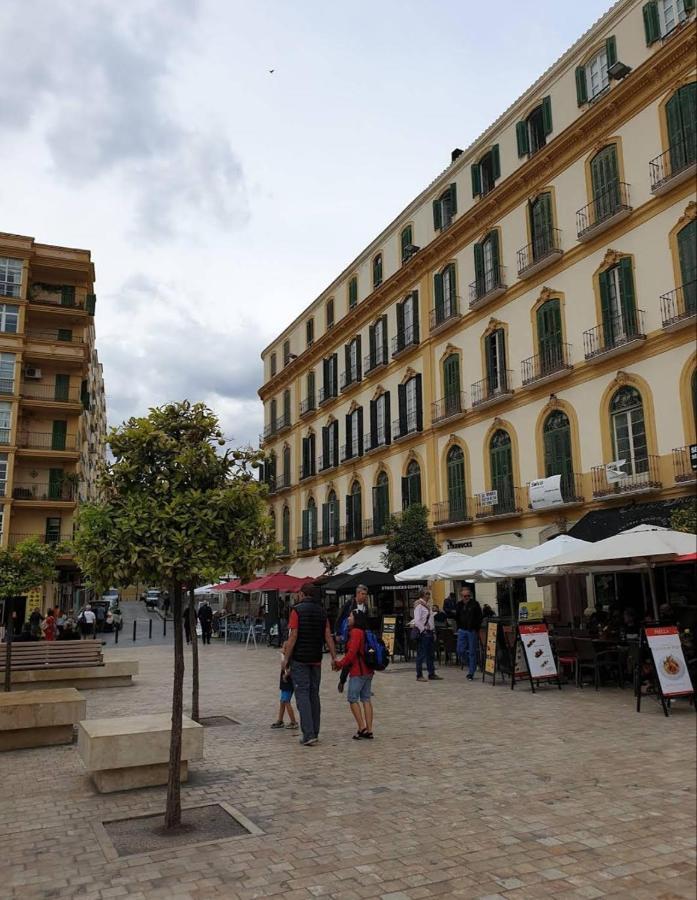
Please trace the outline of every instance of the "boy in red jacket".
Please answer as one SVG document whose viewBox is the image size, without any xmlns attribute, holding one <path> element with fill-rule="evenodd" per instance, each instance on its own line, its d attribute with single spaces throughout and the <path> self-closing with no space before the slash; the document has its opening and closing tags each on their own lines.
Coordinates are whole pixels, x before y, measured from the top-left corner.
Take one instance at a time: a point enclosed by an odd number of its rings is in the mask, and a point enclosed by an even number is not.
<svg viewBox="0 0 697 900">
<path fill-rule="evenodd" d="M 348 669 L 350 678 L 347 698 L 358 729 L 357 733 L 353 736 L 353 740 L 373 739 L 373 707 L 371 699 L 373 671 L 366 663 L 364 656 L 365 630 L 367 629 L 367 615 L 363 612 L 356 609 L 349 614 L 349 636 L 345 655 L 334 663 L 335 670 Z"/>
</svg>

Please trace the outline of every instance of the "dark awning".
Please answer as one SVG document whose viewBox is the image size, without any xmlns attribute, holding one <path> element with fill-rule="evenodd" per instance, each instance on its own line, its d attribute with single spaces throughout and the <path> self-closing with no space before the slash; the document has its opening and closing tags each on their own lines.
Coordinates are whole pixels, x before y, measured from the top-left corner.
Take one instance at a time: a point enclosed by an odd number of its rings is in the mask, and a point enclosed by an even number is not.
<svg viewBox="0 0 697 900">
<path fill-rule="evenodd" d="M 641 524 L 649 524 L 667 528 L 671 528 L 671 516 L 674 511 L 694 505 L 695 499 L 691 497 L 668 499 L 647 503 L 633 503 L 621 506 L 591 511 L 578 521 L 568 532 L 570 536 L 583 540 L 594 542 L 612 536 Z"/>
<path fill-rule="evenodd" d="M 321 585 L 324 590 L 332 592 L 341 592 L 354 590 L 359 584 L 363 584 L 367 587 L 403 586 L 396 581 L 393 574 L 389 572 L 380 572 L 372 570 L 365 570 L 357 573 L 348 573 L 335 575 Z"/>
</svg>

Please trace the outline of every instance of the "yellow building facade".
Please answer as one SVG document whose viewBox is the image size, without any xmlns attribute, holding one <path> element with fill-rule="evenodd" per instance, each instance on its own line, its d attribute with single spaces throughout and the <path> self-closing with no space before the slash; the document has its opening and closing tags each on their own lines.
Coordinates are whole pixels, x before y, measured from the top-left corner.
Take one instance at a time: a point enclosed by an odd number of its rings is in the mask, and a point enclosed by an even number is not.
<svg viewBox="0 0 697 900">
<path fill-rule="evenodd" d="M 501 543 L 530 547 L 570 528 L 590 511 L 694 495 L 696 366 L 697 254 L 696 152 L 697 48 L 694 2 L 620 0 L 467 150 L 453 150 L 451 164 L 263 351 L 265 428 L 261 443 L 271 460 L 267 476 L 278 541 L 288 564 L 340 549 L 348 556 L 366 543 L 382 541 L 387 516 L 418 500 L 428 506 L 438 543 L 475 554 Z M 491 601 L 494 588 L 482 588 L 478 596 Z"/>
<path fill-rule="evenodd" d="M 105 456 L 106 416 L 103 378 L 95 344 L 94 317 L 95 313 L 94 268 L 89 251 L 39 244 L 32 238 L 0 232 L 0 442 L 1 546 L 12 546 L 32 535 L 50 543 L 71 539 L 77 504 L 95 496 L 97 466 Z M 44 607 L 55 604 L 70 610 L 80 576 L 73 559 L 66 556 L 60 560 L 57 583 L 45 586 L 42 601 Z"/>
</svg>

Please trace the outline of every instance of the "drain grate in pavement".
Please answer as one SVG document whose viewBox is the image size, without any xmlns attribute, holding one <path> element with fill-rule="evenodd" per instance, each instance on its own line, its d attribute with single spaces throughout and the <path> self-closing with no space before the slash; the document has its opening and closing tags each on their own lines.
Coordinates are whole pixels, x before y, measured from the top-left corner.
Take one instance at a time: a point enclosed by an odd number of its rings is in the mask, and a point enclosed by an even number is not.
<svg viewBox="0 0 697 900">
<path fill-rule="evenodd" d="M 160 850 L 173 850 L 181 847 L 228 840 L 251 834 L 262 834 L 261 830 L 235 809 L 224 803 L 182 809 L 182 825 L 169 831 L 163 830 L 163 813 L 106 821 L 96 827 L 98 839 L 108 859 L 113 859 Z"/>
<path fill-rule="evenodd" d="M 240 723 L 232 718 L 227 716 L 222 715 L 220 716 L 212 716 L 200 718 L 199 723 L 205 727 L 221 727 L 233 725 L 239 725 Z"/>
</svg>

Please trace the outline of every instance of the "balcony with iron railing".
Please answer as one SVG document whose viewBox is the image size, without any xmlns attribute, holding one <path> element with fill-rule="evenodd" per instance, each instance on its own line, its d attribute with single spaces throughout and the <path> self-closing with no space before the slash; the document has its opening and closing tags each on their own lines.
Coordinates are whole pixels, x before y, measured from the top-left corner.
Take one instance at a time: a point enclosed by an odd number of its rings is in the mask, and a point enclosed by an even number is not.
<svg viewBox="0 0 697 900">
<path fill-rule="evenodd" d="M 388 516 L 384 519 L 365 519 L 363 523 L 363 538 L 381 537 L 387 534 L 388 526 L 390 517 Z"/>
<path fill-rule="evenodd" d="M 375 369 L 385 365 L 388 363 L 388 356 L 386 346 L 381 345 L 375 348 L 375 352 L 365 356 L 364 361 L 364 370 L 367 375 Z"/>
<path fill-rule="evenodd" d="M 615 355 L 622 352 L 631 346 L 646 339 L 644 323 L 644 310 L 632 309 L 620 315 L 608 316 L 602 324 L 583 332 L 584 348 L 584 356 L 586 360 Z"/>
<path fill-rule="evenodd" d="M 77 439 L 75 435 L 63 435 L 59 433 L 45 432 L 28 432 L 24 431 L 19 433 L 18 438 L 18 447 L 25 449 L 31 449 L 53 451 L 61 451 L 78 452 Z"/>
<path fill-rule="evenodd" d="M 594 198 L 590 203 L 578 210 L 576 214 L 577 236 L 579 241 L 583 242 L 591 239 L 631 214 L 632 210 L 630 202 L 630 185 L 620 181 L 610 183 L 604 190 L 595 194 Z"/>
<path fill-rule="evenodd" d="M 331 400 L 337 397 L 337 390 L 336 385 L 328 384 L 330 385 L 323 385 L 319 390 L 319 405 L 320 407 Z"/>
<path fill-rule="evenodd" d="M 281 473 L 269 479 L 268 483 L 270 492 L 273 493 L 278 493 L 291 487 L 291 480 L 290 473 Z"/>
<path fill-rule="evenodd" d="M 14 378 L 0 377 L 0 395 L 6 396 L 10 396 L 14 395 L 15 391 L 15 382 Z"/>
<path fill-rule="evenodd" d="M 431 334 L 436 333 L 450 324 L 454 321 L 461 318 L 460 303 L 460 297 L 453 295 L 446 299 L 442 305 L 431 310 L 429 321 Z"/>
<path fill-rule="evenodd" d="M 649 162 L 651 190 L 654 195 L 659 196 L 667 192 L 677 185 L 694 179 L 697 172 L 697 134 L 690 134 L 671 145 L 669 149 Z"/>
<path fill-rule="evenodd" d="M 462 391 L 458 391 L 432 403 L 432 421 L 433 425 L 441 424 L 464 414 L 466 410 L 466 393 Z"/>
<path fill-rule="evenodd" d="M 59 309 L 67 312 L 76 311 L 85 312 L 90 315 L 94 315 L 96 300 L 96 296 L 85 292 L 81 289 L 71 286 L 51 285 L 39 283 L 35 283 L 30 286 L 29 293 L 29 303 L 42 306 L 46 311 L 50 309 Z"/>
<path fill-rule="evenodd" d="M 392 424 L 392 439 L 394 443 L 408 438 L 418 433 L 423 429 L 418 428 L 418 423 L 415 416 L 408 416 L 405 420 L 400 423 L 400 419 L 394 420 Z"/>
<path fill-rule="evenodd" d="M 76 498 L 76 486 L 72 479 L 68 481 L 42 483 L 34 482 L 15 482 L 13 487 L 12 496 L 14 500 L 21 501 L 62 502 L 74 502 Z"/>
<path fill-rule="evenodd" d="M 54 343 L 83 344 L 84 342 L 82 335 L 76 333 L 71 329 L 45 329 L 27 328 L 25 332 L 27 339 Z"/>
<path fill-rule="evenodd" d="M 297 551 L 300 552 L 316 549 L 319 547 L 319 535 L 317 531 L 307 533 L 297 538 Z"/>
<path fill-rule="evenodd" d="M 697 480 L 697 444 L 673 449 L 672 453 L 673 469 L 675 482 L 680 483 L 691 482 Z"/>
<path fill-rule="evenodd" d="M 10 549 L 14 549 L 19 544 L 31 538 L 37 540 L 42 544 L 56 545 L 61 544 L 66 544 L 72 541 L 72 533 L 65 532 L 58 534 L 48 533 L 13 533 L 8 536 L 8 545 Z"/>
<path fill-rule="evenodd" d="M 473 384 L 471 388 L 471 401 L 472 409 L 485 407 L 501 401 L 513 393 L 513 370 L 504 370 L 494 376 L 490 376 Z"/>
<path fill-rule="evenodd" d="M 460 525 L 466 523 L 471 522 L 473 517 L 471 511 L 475 505 L 472 498 L 463 497 L 453 501 L 447 500 L 436 502 L 433 507 L 433 523 L 435 527 L 444 528 Z"/>
<path fill-rule="evenodd" d="M 341 527 L 340 532 L 340 543 L 349 543 L 362 540 L 364 535 L 364 524 L 362 519 L 359 519 L 354 522 L 350 520 L 348 521 L 347 525 Z"/>
<path fill-rule="evenodd" d="M 303 481 L 308 479 L 314 477 L 317 473 L 314 467 L 314 459 L 313 463 L 309 469 L 306 469 L 302 464 L 299 468 L 299 481 Z"/>
<path fill-rule="evenodd" d="M 374 433 L 369 432 L 364 435 L 364 453 L 370 453 L 390 444 L 390 436 L 387 429 L 384 427 L 378 427 Z"/>
<path fill-rule="evenodd" d="M 560 489 L 562 504 L 556 502 L 547 506 L 541 506 L 536 508 L 550 508 L 553 506 L 578 504 L 584 502 L 583 489 L 583 475 L 580 473 L 563 473 L 560 477 Z M 528 497 L 528 508 L 534 508 Z M 527 490 L 529 496 L 529 490 L 530 486 L 528 483 Z"/>
<path fill-rule="evenodd" d="M 360 365 L 356 364 L 351 366 L 340 374 L 340 389 L 342 392 L 357 384 L 361 381 Z"/>
<path fill-rule="evenodd" d="M 496 265 L 484 272 L 482 276 L 478 278 L 469 285 L 469 305 L 470 309 L 475 309 L 480 307 L 502 295 L 507 290 L 506 277 L 506 267 L 501 265 Z"/>
<path fill-rule="evenodd" d="M 322 472 L 337 467 L 339 462 L 338 455 L 331 453 L 326 456 L 322 455 L 319 456 L 317 462 L 317 471 Z"/>
<path fill-rule="evenodd" d="M 48 384 L 34 383 L 30 381 L 25 381 L 21 384 L 20 391 L 20 398 L 33 401 L 47 401 L 53 403 L 81 404 L 81 394 L 79 388 L 66 387 L 60 384 Z"/>
<path fill-rule="evenodd" d="M 517 251 L 517 270 L 519 278 L 524 279 L 530 277 L 555 262 L 562 255 L 561 240 L 562 232 L 557 228 L 550 227 L 542 230 L 534 237 L 533 241 Z"/>
<path fill-rule="evenodd" d="M 364 445 L 359 440 L 356 445 L 347 443 L 341 446 L 340 457 L 340 462 L 345 462 L 352 459 L 359 459 L 363 454 Z"/>
<path fill-rule="evenodd" d="M 317 406 L 315 396 L 309 396 L 300 402 L 300 409 L 299 411 L 301 419 L 309 415 L 316 410 Z"/>
<path fill-rule="evenodd" d="M 341 542 L 341 527 L 336 523 L 334 526 L 326 530 L 322 529 L 318 530 L 317 535 L 318 544 L 316 545 L 320 548 L 334 547 L 339 545 Z"/>
<path fill-rule="evenodd" d="M 677 330 L 687 325 L 694 325 L 694 318 L 697 313 L 697 279 L 660 296 L 660 300 L 662 323 L 666 331 Z"/>
<path fill-rule="evenodd" d="M 542 352 L 522 361 L 521 366 L 521 378 L 523 387 L 545 383 L 560 377 L 572 369 L 571 358 L 571 344 L 563 343 L 551 344 L 545 347 Z"/>
<path fill-rule="evenodd" d="M 419 344 L 419 332 L 418 325 L 414 324 L 399 331 L 392 340 L 392 356 L 395 357 L 407 350 Z"/>
<path fill-rule="evenodd" d="M 527 492 L 519 487 L 510 485 L 487 492 L 475 495 L 475 518 L 480 519 L 520 515 L 527 506 Z"/>
<path fill-rule="evenodd" d="M 592 467 L 591 470 L 594 498 L 598 499 L 636 493 L 644 493 L 657 490 L 661 488 L 659 457 L 652 455 L 647 455 L 643 457 L 626 460 L 623 465 L 614 466 L 602 465 Z"/>
</svg>

